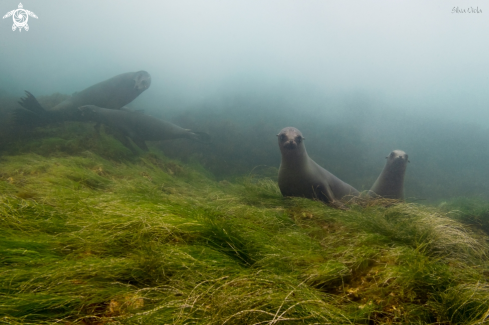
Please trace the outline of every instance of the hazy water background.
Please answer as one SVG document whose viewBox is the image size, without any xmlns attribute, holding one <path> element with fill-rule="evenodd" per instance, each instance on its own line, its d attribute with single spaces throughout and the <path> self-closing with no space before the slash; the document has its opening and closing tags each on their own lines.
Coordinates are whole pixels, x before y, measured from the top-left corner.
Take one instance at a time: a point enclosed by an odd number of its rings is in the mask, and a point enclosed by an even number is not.
<svg viewBox="0 0 489 325">
<path fill-rule="evenodd" d="M 56 93 L 69 94 L 123 72 L 145 70 L 152 75 L 152 86 L 130 105 L 155 116 L 211 133 L 215 144 L 208 146 L 182 141 L 161 144 L 165 153 L 173 157 L 198 160 L 219 178 L 248 173 L 256 166 L 278 167 L 280 158 L 275 135 L 284 126 L 297 126 L 305 136 L 309 155 L 324 167 L 361 190 L 368 189 L 383 168 L 386 154 L 400 148 L 409 154 L 410 160 L 406 176 L 406 197 L 436 200 L 465 195 L 489 198 L 489 149 L 489 44 L 486 36 L 489 31 L 489 3 L 481 1 L 192 1 L 36 1 L 23 1 L 24 8 L 34 12 L 40 19 L 29 18 L 30 31 L 12 32 L 12 18 L 0 19 L 0 136 L 5 137 L 6 112 L 14 107 L 17 99 L 27 90 L 38 96 Z M 0 0 L 0 15 L 17 8 L 18 1 Z M 454 7 L 479 9 L 483 13 L 452 13 Z"/>
</svg>

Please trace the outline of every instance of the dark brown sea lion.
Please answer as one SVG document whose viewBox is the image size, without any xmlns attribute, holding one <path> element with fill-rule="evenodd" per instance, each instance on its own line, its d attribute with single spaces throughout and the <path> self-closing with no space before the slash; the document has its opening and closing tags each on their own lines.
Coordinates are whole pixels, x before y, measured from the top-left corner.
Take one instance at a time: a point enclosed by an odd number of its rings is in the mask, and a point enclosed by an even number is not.
<svg viewBox="0 0 489 325">
<path fill-rule="evenodd" d="M 120 142 L 133 151 L 135 151 L 128 139 L 129 138 L 140 148 L 144 150 L 148 150 L 145 141 L 154 141 L 167 140 L 181 138 L 186 138 L 202 142 L 209 142 L 209 134 L 202 132 L 194 132 L 188 129 L 182 128 L 176 125 L 145 114 L 141 112 L 133 112 L 126 110 L 116 110 L 98 107 L 93 105 L 86 105 L 78 108 L 86 119 L 92 121 L 108 126 L 114 131 L 113 134 Z"/>
<path fill-rule="evenodd" d="M 304 143 L 304 138 L 299 130 L 293 127 L 286 127 L 279 132 L 278 136 L 278 142 L 282 158 L 278 178 L 278 182 L 281 193 L 285 196 L 291 196 L 313 198 L 318 199 L 327 203 L 332 203 L 346 196 L 358 196 L 359 192 L 354 188 L 341 180 L 317 164 L 308 155 Z"/>
<path fill-rule="evenodd" d="M 32 124 L 33 126 L 45 124 L 51 122 L 73 120 L 81 120 L 80 112 L 77 108 L 84 105 L 94 105 L 111 109 L 119 109 L 131 102 L 150 86 L 151 82 L 151 76 L 145 71 L 136 71 L 122 74 L 96 84 L 74 94 L 68 99 L 60 103 L 50 110 L 46 110 L 40 105 L 35 97 L 26 90 L 26 97 L 21 99 L 18 103 L 24 108 L 16 110 L 16 118 L 17 124 Z"/>
<path fill-rule="evenodd" d="M 408 161 L 408 156 L 403 150 L 394 150 L 386 157 L 387 161 L 383 170 L 369 191 L 369 196 L 378 196 L 386 198 L 402 200 L 404 198 L 403 189 L 404 177 Z"/>
</svg>

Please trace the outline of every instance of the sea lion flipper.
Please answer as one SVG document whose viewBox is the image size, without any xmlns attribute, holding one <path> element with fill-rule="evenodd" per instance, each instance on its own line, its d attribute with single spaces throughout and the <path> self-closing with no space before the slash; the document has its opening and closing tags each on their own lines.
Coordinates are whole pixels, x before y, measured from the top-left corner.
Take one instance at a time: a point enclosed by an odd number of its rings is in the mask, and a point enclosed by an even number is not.
<svg viewBox="0 0 489 325">
<path fill-rule="evenodd" d="M 35 113 L 40 114 L 45 113 L 46 111 L 39 103 L 34 95 L 28 91 L 25 91 L 26 95 L 25 97 L 20 99 L 19 103 L 22 107 Z"/>
<path fill-rule="evenodd" d="M 41 119 L 39 115 L 45 113 L 44 109 L 38 102 L 34 95 L 28 91 L 25 91 L 26 95 L 17 102 L 23 108 L 16 109 L 13 113 L 13 124 L 17 126 L 26 125 L 24 126 L 34 127 L 38 125 Z"/>
<path fill-rule="evenodd" d="M 32 127 L 39 126 L 51 118 L 50 112 L 46 111 L 39 103 L 34 95 L 28 91 L 25 91 L 26 95 L 17 102 L 22 107 L 15 110 L 13 114 L 13 124 L 16 126 L 23 126 L 21 125 Z"/>
<path fill-rule="evenodd" d="M 320 185 L 316 188 L 316 194 L 317 198 L 324 202 L 331 203 L 335 202 L 335 197 L 333 192 L 328 183 Z"/>
<path fill-rule="evenodd" d="M 336 200 L 333 191 L 329 185 L 330 184 L 326 184 L 322 186 L 319 187 L 320 191 L 320 195 L 318 195 L 318 199 L 335 208 L 341 209 L 344 210 L 348 210 L 348 208 L 344 203 L 339 200 Z"/>
</svg>

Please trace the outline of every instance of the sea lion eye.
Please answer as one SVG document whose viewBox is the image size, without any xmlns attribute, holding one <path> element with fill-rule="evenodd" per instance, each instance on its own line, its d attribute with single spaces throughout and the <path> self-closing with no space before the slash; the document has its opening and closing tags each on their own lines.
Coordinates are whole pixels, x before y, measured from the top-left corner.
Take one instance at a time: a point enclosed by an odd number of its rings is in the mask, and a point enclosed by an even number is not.
<svg viewBox="0 0 489 325">
<path fill-rule="evenodd" d="M 285 141 L 286 138 L 285 133 L 284 135 L 283 133 L 279 135 L 280 142 L 281 141 Z"/>
<path fill-rule="evenodd" d="M 299 143 L 303 142 L 302 141 L 302 137 L 301 136 L 297 136 L 296 138 L 296 142 Z"/>
</svg>

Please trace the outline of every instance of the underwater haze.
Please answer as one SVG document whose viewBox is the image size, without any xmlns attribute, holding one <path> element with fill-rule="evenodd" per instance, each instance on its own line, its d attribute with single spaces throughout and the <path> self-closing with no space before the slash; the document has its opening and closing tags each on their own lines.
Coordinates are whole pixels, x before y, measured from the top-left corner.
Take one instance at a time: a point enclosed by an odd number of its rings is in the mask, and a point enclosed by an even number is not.
<svg viewBox="0 0 489 325">
<path fill-rule="evenodd" d="M 394 149 L 404 150 L 410 157 L 405 180 L 406 200 L 442 201 L 461 196 L 476 196 L 489 200 L 489 90 L 489 45 L 485 36 L 489 31 L 489 3 L 481 1 L 283 1 L 89 1 L 22 1 L 24 8 L 35 13 L 39 18 L 28 18 L 29 30 L 12 31 L 12 17 L 0 20 L 0 129 L 0 154 L 16 141 L 17 134 L 8 130 L 8 113 L 17 107 L 16 101 L 28 90 L 37 97 L 71 94 L 124 72 L 144 70 L 151 74 L 151 86 L 128 106 L 133 109 L 143 109 L 146 113 L 191 129 L 208 132 L 214 141 L 208 145 L 181 140 L 158 144 L 165 155 L 185 161 L 197 161 L 219 179 L 228 179 L 258 171 L 274 178 L 281 159 L 275 135 L 285 126 L 295 126 L 304 134 L 309 156 L 326 169 L 360 190 L 368 190 L 384 167 L 385 157 Z M 0 5 L 1 16 L 18 7 L 18 1 L 2 0 Z"/>
<path fill-rule="evenodd" d="M 489 1 L 476 0 L 294 0 L 167 0 L 149 1 L 106 0 L 0 0 L 0 73 L 0 324 L 26 325 L 249 324 L 489 325 L 489 42 Z"/>
</svg>

